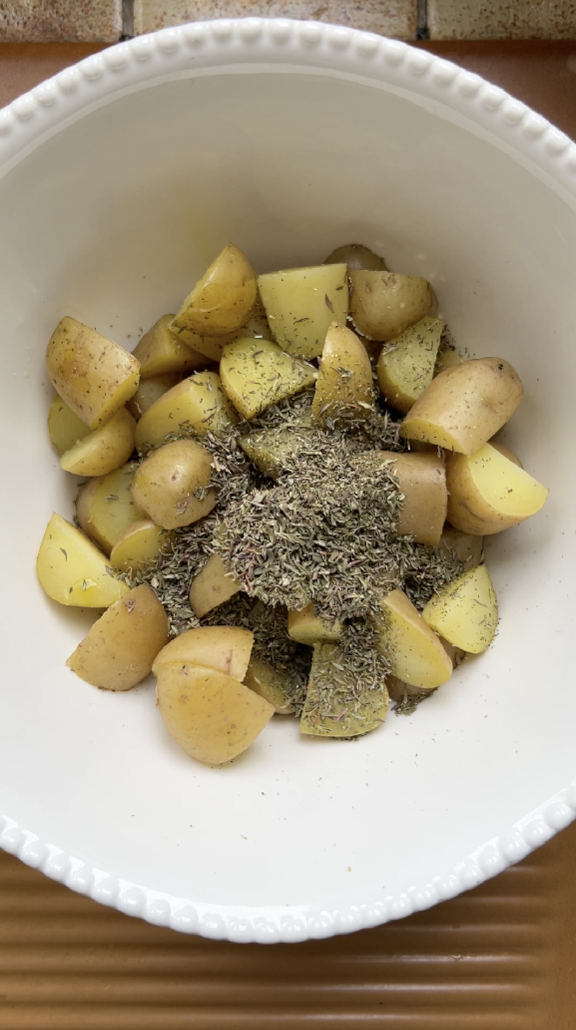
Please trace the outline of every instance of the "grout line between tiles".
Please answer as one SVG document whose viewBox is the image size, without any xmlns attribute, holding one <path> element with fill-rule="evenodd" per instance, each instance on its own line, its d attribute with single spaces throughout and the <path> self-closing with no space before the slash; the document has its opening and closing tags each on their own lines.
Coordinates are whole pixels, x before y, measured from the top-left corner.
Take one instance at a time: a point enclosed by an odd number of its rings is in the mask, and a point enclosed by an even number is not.
<svg viewBox="0 0 576 1030">
<path fill-rule="evenodd" d="M 427 0 L 417 0 L 417 12 L 416 35 L 416 40 L 428 40 L 430 36 L 428 25 L 428 5 Z"/>
<path fill-rule="evenodd" d="M 123 23 L 123 30 L 121 40 L 133 38 L 134 34 L 134 23 L 133 0 L 123 0 L 123 7 L 122 11 Z"/>
</svg>

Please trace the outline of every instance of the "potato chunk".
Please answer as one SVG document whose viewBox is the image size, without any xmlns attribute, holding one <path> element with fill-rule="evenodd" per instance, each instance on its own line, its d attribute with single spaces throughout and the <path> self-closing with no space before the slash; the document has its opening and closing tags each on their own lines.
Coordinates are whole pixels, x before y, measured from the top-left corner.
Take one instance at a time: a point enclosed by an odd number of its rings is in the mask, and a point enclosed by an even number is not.
<svg viewBox="0 0 576 1030">
<path fill-rule="evenodd" d="M 425 442 L 471 456 L 507 422 L 520 403 L 523 395 L 523 386 L 516 372 L 506 360 L 495 357 L 486 357 L 463 362 L 440 373 L 419 397 L 402 423 L 401 432 L 404 437 Z"/>
<path fill-rule="evenodd" d="M 66 663 L 76 674 L 86 681 L 101 688 L 118 691 L 132 688 L 148 676 L 152 668 L 153 660 L 168 641 L 168 622 L 166 614 L 154 591 L 146 584 L 131 590 L 108 608 L 92 627 Z"/>
<path fill-rule="evenodd" d="M 483 537 L 464 533 L 447 524 L 443 530 L 438 550 L 439 554 L 454 558 L 464 563 L 466 570 L 473 568 L 481 563 L 483 552 Z"/>
<path fill-rule="evenodd" d="M 245 677 L 249 662 L 254 639 L 254 634 L 250 630 L 235 626 L 203 626 L 183 632 L 166 644 L 156 657 L 152 670 L 157 677 L 164 665 L 174 662 L 212 669 L 241 682 Z"/>
<path fill-rule="evenodd" d="M 170 324 L 170 329 L 186 342 L 186 331 L 205 336 L 219 336 L 240 329 L 254 305 L 257 295 L 256 276 L 245 255 L 235 246 L 229 243 L 218 256 L 184 302 Z"/>
<path fill-rule="evenodd" d="M 520 467 L 496 446 L 485 444 L 473 455 L 454 454 L 447 457 L 447 482 L 449 491 L 448 520 L 456 528 L 463 532 L 484 535 L 489 535 L 517 525 L 538 512 L 543 506 L 550 491 Z"/>
<path fill-rule="evenodd" d="M 320 642 L 315 644 L 306 699 L 300 722 L 300 732 L 307 735 L 335 737 L 349 737 L 364 734 L 378 727 L 384 720 L 388 711 L 389 699 L 384 677 L 380 686 L 363 686 L 357 679 L 356 672 L 350 669 L 342 657 L 340 645 L 335 642 Z"/>
<path fill-rule="evenodd" d="M 249 419 L 282 400 L 291 397 L 314 383 L 317 371 L 307 362 L 294 358 L 285 352 L 275 343 L 261 339 L 240 338 L 225 346 L 220 364 L 220 374 L 223 386 L 229 399 L 240 414 Z"/>
<path fill-rule="evenodd" d="M 157 693 L 159 710 L 166 727 L 178 745 L 193 758 L 206 764 L 219 765 L 229 761 L 248 748 L 264 728 L 274 713 L 273 706 L 237 680 L 211 669 L 200 668 L 194 665 L 170 662 L 160 667 L 157 685 Z"/>
<path fill-rule="evenodd" d="M 185 435 L 186 431 L 192 428 L 199 437 L 210 431 L 216 435 L 225 435 L 231 424 L 237 420 L 237 416 L 224 391 L 219 375 L 215 372 L 207 371 L 201 373 L 197 373 L 179 384 L 159 398 L 142 416 L 137 424 L 135 435 L 136 448 L 142 452 L 152 447 L 157 447 L 164 443 L 168 434 L 177 434 L 180 430 Z"/>
<path fill-rule="evenodd" d="M 389 341 L 402 333 L 410 326 L 432 312 L 436 302 L 435 296 L 431 286 L 425 279 L 384 271 L 359 270 L 349 272 L 352 291 L 350 299 L 350 313 L 355 329 L 364 336 L 377 341 Z"/>
<path fill-rule="evenodd" d="M 105 475 L 119 468 L 127 462 L 134 450 L 135 430 L 136 422 L 126 408 L 121 408 L 107 423 L 94 430 L 61 456 L 60 464 L 63 470 L 79 476 L 96 477 Z"/>
<path fill-rule="evenodd" d="M 362 269 L 387 271 L 388 269 L 384 259 L 376 254 L 364 245 L 352 243 L 341 246 L 332 251 L 328 257 L 324 261 L 325 264 L 337 264 L 342 263 L 346 264 L 348 271 L 352 271 Z"/>
<path fill-rule="evenodd" d="M 179 440 L 164 445 L 151 453 L 144 461 L 135 473 L 131 488 L 132 498 L 136 506 L 158 525 L 166 529 L 173 529 L 191 524 L 209 513 L 217 502 L 216 490 L 208 487 L 211 477 L 211 456 L 205 448 L 193 440 Z"/>
<path fill-rule="evenodd" d="M 334 642 L 339 640 L 342 632 L 342 623 L 338 620 L 331 625 L 314 614 L 314 606 L 312 603 L 300 610 L 289 610 L 287 620 L 287 627 L 288 633 L 291 638 L 304 645 L 311 646 L 320 641 Z"/>
<path fill-rule="evenodd" d="M 422 690 L 435 689 L 449 679 L 452 673 L 452 663 L 440 641 L 406 595 L 400 590 L 394 590 L 382 600 L 382 621 L 380 625 L 380 647 L 382 654 L 388 657 L 392 666 L 392 673 L 401 680 Z"/>
<path fill-rule="evenodd" d="M 141 518 L 142 514 L 132 501 L 131 486 L 134 474 L 138 466 L 134 463 L 129 463 L 103 477 L 95 477 L 81 487 L 76 500 L 76 510 L 78 523 L 81 529 L 107 554 L 132 524 Z"/>
<path fill-rule="evenodd" d="M 436 452 L 428 453 L 398 453 L 382 451 L 371 451 L 359 455 L 352 460 L 357 467 L 379 469 L 385 463 L 389 463 L 391 472 L 397 480 L 399 489 L 405 498 L 399 513 L 398 532 L 399 536 L 413 536 L 416 541 L 432 547 L 438 547 L 446 518 L 448 500 L 445 473 L 443 461 Z"/>
<path fill-rule="evenodd" d="M 433 379 L 439 346 L 445 323 L 441 320 L 426 316 L 383 347 L 377 365 L 378 383 L 385 400 L 395 409 L 406 414 Z"/>
<path fill-rule="evenodd" d="M 90 433 L 90 429 L 61 398 L 56 397 L 50 407 L 48 417 L 48 430 L 51 442 L 61 454 L 68 450 Z"/>
<path fill-rule="evenodd" d="M 59 395 L 69 406 L 91 429 L 95 429 L 109 420 L 131 397 L 137 389 L 140 377 L 139 364 L 136 358 L 112 341 L 67 315 L 59 322 L 48 344 L 46 355 L 47 370 L 51 381 Z"/>
<path fill-rule="evenodd" d="M 247 687 L 263 698 L 274 707 L 275 714 L 283 715 L 294 714 L 293 698 L 294 694 L 294 683 L 290 676 L 284 671 L 259 658 L 251 657 L 244 678 L 244 682 Z"/>
<path fill-rule="evenodd" d="M 468 571 L 438 592 L 426 605 L 423 612 L 423 619 L 428 625 L 453 645 L 465 651 L 476 654 L 482 652 L 488 648 L 495 634 L 498 622 L 498 608 L 497 599 L 491 579 L 485 565 L 480 565 Z"/>
<path fill-rule="evenodd" d="M 259 276 L 258 286 L 273 336 L 282 349 L 291 354 L 311 358 L 321 355 L 329 325 L 335 320 L 345 325 L 348 311 L 348 288 L 345 264 L 340 263 L 279 271 Z"/>
<path fill-rule="evenodd" d="M 99 608 L 106 608 L 125 594 L 129 589 L 125 583 L 115 578 L 109 569 L 107 559 L 81 531 L 55 513 L 48 523 L 37 557 L 36 568 L 39 581 L 50 598 L 66 605 Z"/>
<path fill-rule="evenodd" d="M 312 414 L 316 423 L 325 424 L 328 419 L 346 418 L 359 420 L 368 417 L 373 407 L 372 370 L 369 357 L 365 348 L 354 332 L 336 322 L 332 322 L 328 329 L 322 353 L 320 368 L 317 378 L 312 408 Z"/>
<path fill-rule="evenodd" d="M 206 368 L 207 360 L 205 356 L 181 341 L 169 328 L 175 316 L 170 314 L 163 316 L 144 334 L 132 353 L 140 364 L 140 375 L 143 380 L 163 375 L 176 373 L 182 376 L 188 373 Z"/>
<path fill-rule="evenodd" d="M 182 378 L 177 374 L 169 374 L 141 380 L 136 392 L 127 404 L 127 408 L 137 422 L 147 410 L 161 397 L 169 390 L 178 385 Z"/>
<path fill-rule="evenodd" d="M 162 551 L 169 548 L 172 534 L 150 520 L 140 519 L 130 525 L 113 546 L 110 555 L 110 563 L 112 567 L 125 571 L 129 569 L 134 570 L 144 567 L 157 559 Z"/>
<path fill-rule="evenodd" d="M 189 598 L 191 607 L 197 618 L 201 618 L 210 611 L 222 604 L 242 589 L 240 582 L 227 573 L 219 554 L 213 553 L 202 569 L 193 579 L 190 587 Z"/>
</svg>

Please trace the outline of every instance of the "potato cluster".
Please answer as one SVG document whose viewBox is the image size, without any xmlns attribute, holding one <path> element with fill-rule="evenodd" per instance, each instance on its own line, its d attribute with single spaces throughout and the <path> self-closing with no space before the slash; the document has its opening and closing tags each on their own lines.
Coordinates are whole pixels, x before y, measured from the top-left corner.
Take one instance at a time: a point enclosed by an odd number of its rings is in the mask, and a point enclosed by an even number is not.
<svg viewBox="0 0 576 1030">
<path fill-rule="evenodd" d="M 464 571 L 418 611 L 402 589 L 382 593 L 377 646 L 392 668 L 387 686 L 393 697 L 434 690 L 446 681 L 464 653 L 480 653 L 491 644 L 498 622 L 497 599 L 482 556 L 482 538 L 518 524 L 541 509 L 548 492 L 494 436 L 519 406 L 524 388 L 515 370 L 501 357 L 463 360 L 448 342 L 432 287 L 426 280 L 389 271 L 383 259 L 357 243 L 338 248 L 321 265 L 256 275 L 243 252 L 228 243 L 175 314 L 162 315 L 131 353 L 68 315 L 56 327 L 46 351 L 47 371 L 58 395 L 48 411 L 48 431 L 64 471 L 83 477 L 76 503 L 76 525 L 55 514 L 50 519 L 37 558 L 37 573 L 45 592 L 59 603 L 104 610 L 67 662 L 87 682 L 112 690 L 127 690 L 154 672 L 160 713 L 169 732 L 188 754 L 211 765 L 229 761 L 247 748 L 274 714 L 293 711 L 277 668 L 252 655 L 253 633 L 241 627 L 207 626 L 191 629 L 170 640 L 167 615 L 152 586 L 130 587 L 126 573 L 152 564 L 171 547 L 174 531 L 201 521 L 219 504 L 206 434 L 224 438 L 238 420 L 249 420 L 306 389 L 313 390 L 311 421 L 323 430 L 349 419 L 358 424 L 372 416 L 379 392 L 389 408 L 403 416 L 400 432 L 407 444 L 405 453 L 371 450 L 354 457 L 359 474 L 388 468 L 402 496 L 397 533 L 462 561 Z M 309 606 L 288 612 L 287 632 L 294 640 L 313 649 L 312 668 L 300 729 L 308 735 L 351 736 L 371 730 L 385 718 L 389 698 L 384 683 L 378 701 L 360 690 L 353 714 L 343 719 L 326 702 L 326 677 L 339 665 L 346 615 L 329 624 Z M 215 551 L 188 586 L 191 611 L 199 620 L 243 588 Z M 248 433 L 241 440 L 246 455 L 265 475 L 277 478 L 289 440 Z"/>
</svg>

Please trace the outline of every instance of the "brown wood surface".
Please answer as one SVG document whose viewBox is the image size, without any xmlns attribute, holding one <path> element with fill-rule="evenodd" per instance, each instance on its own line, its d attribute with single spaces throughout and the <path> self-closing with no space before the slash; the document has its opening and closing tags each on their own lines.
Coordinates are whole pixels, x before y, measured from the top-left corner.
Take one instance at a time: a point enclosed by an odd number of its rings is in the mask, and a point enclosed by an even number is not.
<svg viewBox="0 0 576 1030">
<path fill-rule="evenodd" d="M 310 1030 L 316 1028 L 399 1030 L 574 1030 L 576 1024 L 576 824 L 520 864 L 472 892 L 403 921 L 349 936 L 291 946 L 241 946 L 192 938 L 145 924 L 95 904 L 0 853 L 0 1030 L 270 1030 Z M 421 43 L 504 87 L 576 138 L 576 41 L 572 43 Z M 0 107 L 55 72 L 102 47 L 85 44 L 0 44 Z"/>
</svg>

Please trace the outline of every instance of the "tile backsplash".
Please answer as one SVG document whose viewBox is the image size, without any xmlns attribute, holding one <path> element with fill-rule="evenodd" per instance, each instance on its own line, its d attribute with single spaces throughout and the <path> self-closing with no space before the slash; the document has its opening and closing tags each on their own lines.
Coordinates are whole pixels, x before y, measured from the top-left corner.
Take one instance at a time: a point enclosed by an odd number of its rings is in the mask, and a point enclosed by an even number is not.
<svg viewBox="0 0 576 1030">
<path fill-rule="evenodd" d="M 136 35 L 185 22 L 221 17 L 269 16 L 312 19 L 346 25 L 406 40 L 429 38 L 437 40 L 494 39 L 576 39 L 576 0 L 82 0 L 0 0 L 0 42 L 84 41 L 113 43 L 126 36 Z"/>
</svg>

